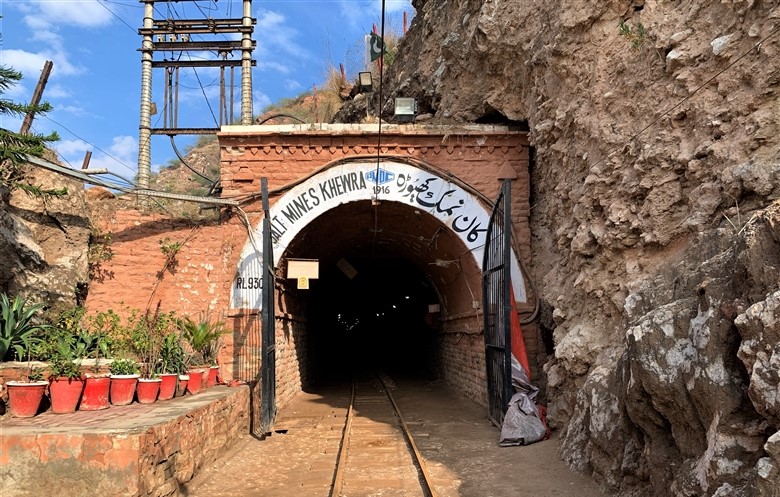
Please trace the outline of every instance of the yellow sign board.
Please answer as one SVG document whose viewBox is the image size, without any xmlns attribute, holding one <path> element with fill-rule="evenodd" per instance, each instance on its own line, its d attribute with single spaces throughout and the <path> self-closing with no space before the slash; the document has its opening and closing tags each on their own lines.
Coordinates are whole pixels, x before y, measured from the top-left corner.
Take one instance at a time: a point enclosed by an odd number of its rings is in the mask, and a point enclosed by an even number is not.
<svg viewBox="0 0 780 497">
<path fill-rule="evenodd" d="M 298 281 L 297 288 L 300 289 L 309 289 L 309 278 L 305 277 L 298 277 L 297 280 Z"/>
</svg>

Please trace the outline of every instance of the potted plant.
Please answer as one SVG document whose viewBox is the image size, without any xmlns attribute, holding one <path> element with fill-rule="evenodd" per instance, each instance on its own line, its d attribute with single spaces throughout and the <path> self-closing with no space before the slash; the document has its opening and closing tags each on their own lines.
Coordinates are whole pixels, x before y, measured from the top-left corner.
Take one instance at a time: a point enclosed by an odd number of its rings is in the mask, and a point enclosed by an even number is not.
<svg viewBox="0 0 780 497">
<path fill-rule="evenodd" d="M 205 381 L 205 386 L 213 386 L 216 382 L 219 367 L 217 363 L 217 354 L 221 346 L 220 337 L 228 332 L 223 321 L 211 322 L 207 312 L 201 315 L 200 319 L 196 321 L 186 316 L 178 321 L 183 336 L 189 344 L 192 350 L 192 361 L 199 367 L 189 370 L 191 384 L 193 380 L 193 371 L 197 379 L 198 370 L 208 371 Z M 195 390 L 199 392 L 199 387 L 194 385 Z"/>
<path fill-rule="evenodd" d="M 42 369 L 32 366 L 31 353 L 32 342 L 28 340 L 25 344 L 27 360 L 27 369 L 26 374 L 19 380 L 6 382 L 9 399 L 9 407 L 11 414 L 15 417 L 32 417 L 37 414 L 47 386 L 48 382 L 43 380 Z"/>
<path fill-rule="evenodd" d="M 0 297 L 0 361 L 6 360 L 15 352 L 17 357 L 24 357 L 24 350 L 39 331 L 46 329 L 49 325 L 36 323 L 36 317 L 43 308 L 41 304 L 33 304 L 29 306 L 26 300 L 18 296 L 11 300 L 4 292 Z"/>
<path fill-rule="evenodd" d="M 89 371 L 83 374 L 84 380 L 84 388 L 78 410 L 97 410 L 109 408 L 109 393 L 110 379 L 107 372 L 100 373 L 100 359 L 109 355 L 109 340 L 106 333 L 99 330 L 94 332 L 85 327 L 85 320 L 86 309 L 79 306 L 68 308 L 58 314 L 54 320 L 53 333 L 48 337 L 49 348 L 54 350 L 49 354 L 53 357 L 59 354 L 58 350 L 63 342 L 68 344 L 74 358 L 81 361 L 82 365 L 88 366 Z"/>
<path fill-rule="evenodd" d="M 84 379 L 80 369 L 80 362 L 75 359 L 70 344 L 60 339 L 54 354 L 50 360 L 49 392 L 51 403 L 51 412 L 58 414 L 62 414 L 75 412 L 84 388 Z"/>
<path fill-rule="evenodd" d="M 174 397 L 176 392 L 179 375 L 183 374 L 186 368 L 185 351 L 181 343 L 181 337 L 176 331 L 170 331 L 163 337 L 160 350 L 160 356 L 157 371 L 161 379 L 160 390 L 158 400 L 168 400 Z"/>
<path fill-rule="evenodd" d="M 139 376 L 139 368 L 138 364 L 135 360 L 126 358 L 120 358 L 113 361 L 109 367 L 110 373 L 110 401 L 112 405 L 127 405 L 132 403 L 134 397 Z"/>
<path fill-rule="evenodd" d="M 141 364 L 141 375 L 136 392 L 139 403 L 151 403 L 157 400 L 161 386 L 162 379 L 159 375 L 161 356 L 164 338 L 174 326 L 175 319 L 171 313 L 161 313 L 158 305 L 153 314 L 148 311 L 139 321 L 134 334 L 134 342 L 137 353 L 143 360 Z"/>
<path fill-rule="evenodd" d="M 79 410 L 101 410 L 110 407 L 109 397 L 110 385 L 110 373 L 101 371 L 101 358 L 105 358 L 109 356 L 109 352 L 110 346 L 108 337 L 101 332 L 90 334 L 85 334 L 80 340 L 88 341 L 94 344 L 91 349 L 90 356 L 94 361 L 89 372 L 85 372 L 85 385 Z"/>
</svg>

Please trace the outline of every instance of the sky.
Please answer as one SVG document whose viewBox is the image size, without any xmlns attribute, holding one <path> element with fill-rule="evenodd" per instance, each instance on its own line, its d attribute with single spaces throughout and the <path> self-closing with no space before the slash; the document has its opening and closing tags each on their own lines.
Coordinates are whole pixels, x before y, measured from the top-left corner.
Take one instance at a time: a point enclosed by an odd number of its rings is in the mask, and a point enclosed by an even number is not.
<svg viewBox="0 0 780 497">
<path fill-rule="evenodd" d="M 141 86 L 141 37 L 137 31 L 143 22 L 143 3 L 137 0 L 0 0 L 0 64 L 23 73 L 23 80 L 0 96 L 18 102 L 29 102 L 46 60 L 54 62 L 43 98 L 53 106 L 52 112 L 35 118 L 32 131 L 43 134 L 56 131 L 61 139 L 53 145 L 63 163 L 79 170 L 87 150 L 93 153 L 89 168 L 106 168 L 131 180 L 137 172 L 139 114 Z M 354 79 L 363 67 L 363 38 L 381 18 L 382 0 L 253 0 L 252 15 L 258 20 L 252 38 L 258 43 L 252 57 L 258 62 L 252 71 L 253 89 L 253 112 L 256 116 L 269 104 L 301 94 L 324 81 L 328 66 L 337 67 L 343 64 L 349 78 Z M 178 126 L 183 127 L 217 127 L 220 71 L 216 68 L 182 69 L 180 80 Z M 155 2 L 155 19 L 240 18 L 242 11 L 242 0 L 161 1 Z M 404 10 L 412 20 L 414 11 L 409 0 L 385 0 L 386 29 L 400 32 Z M 167 136 L 152 136 L 152 170 L 156 170 L 176 157 Z M 162 110 L 165 69 L 152 70 L 153 86 L 152 99 Z M 0 115 L 0 127 L 18 132 L 22 119 Z M 194 142 L 195 136 L 176 137 L 176 146 L 182 150 Z M 234 115 L 240 116 L 240 94 L 237 86 L 235 93 Z M 162 112 L 152 116 L 152 127 L 163 127 Z M 237 68 L 235 75 L 236 86 L 240 84 L 240 72 Z M 155 60 L 162 60 L 163 54 L 155 54 Z"/>
</svg>

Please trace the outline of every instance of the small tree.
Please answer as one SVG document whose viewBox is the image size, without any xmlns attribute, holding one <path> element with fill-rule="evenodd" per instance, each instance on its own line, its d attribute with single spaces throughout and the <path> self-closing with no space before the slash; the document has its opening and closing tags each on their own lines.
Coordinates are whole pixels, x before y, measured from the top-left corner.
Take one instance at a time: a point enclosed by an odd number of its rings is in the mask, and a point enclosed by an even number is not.
<svg viewBox="0 0 780 497">
<path fill-rule="evenodd" d="M 48 193 L 23 181 L 23 174 L 22 167 L 26 162 L 26 155 L 40 157 L 44 155 L 46 143 L 58 140 L 58 136 L 55 131 L 48 135 L 32 134 L 20 134 L 0 127 L 0 185 L 9 191 L 20 188 L 34 194 Z M 0 65 L 0 115 L 23 116 L 28 113 L 40 114 L 51 110 L 50 104 L 46 102 L 36 105 L 18 103 L 1 97 L 7 90 L 17 84 L 22 78 L 22 74 L 6 66 Z"/>
</svg>

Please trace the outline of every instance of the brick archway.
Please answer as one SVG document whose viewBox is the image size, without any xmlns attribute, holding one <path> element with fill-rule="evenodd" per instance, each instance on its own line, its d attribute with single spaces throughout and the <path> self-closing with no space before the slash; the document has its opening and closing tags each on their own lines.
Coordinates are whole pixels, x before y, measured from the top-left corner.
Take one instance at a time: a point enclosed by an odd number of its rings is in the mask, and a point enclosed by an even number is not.
<svg viewBox="0 0 780 497">
<path fill-rule="evenodd" d="M 271 205 L 271 220 L 275 265 L 279 265 L 287 248 L 308 225 L 332 209 L 359 202 L 370 201 L 376 210 L 384 209 L 383 204 L 398 204 L 395 208 L 406 207 L 437 220 L 442 227 L 456 236 L 462 243 L 476 268 L 481 268 L 487 226 L 491 208 L 477 192 L 453 178 L 447 177 L 432 166 L 421 162 L 395 157 L 384 157 L 380 159 L 358 158 L 334 161 L 292 187 Z M 261 305 L 262 272 L 260 264 L 261 231 L 258 225 L 253 232 L 254 243 L 248 239 L 241 253 L 236 274 L 231 290 L 231 307 L 243 309 L 259 309 Z M 517 301 L 525 302 L 525 285 L 516 254 L 512 253 L 512 280 Z M 425 237 L 423 233 L 408 235 Z M 349 213 L 344 221 L 349 224 Z"/>
</svg>

